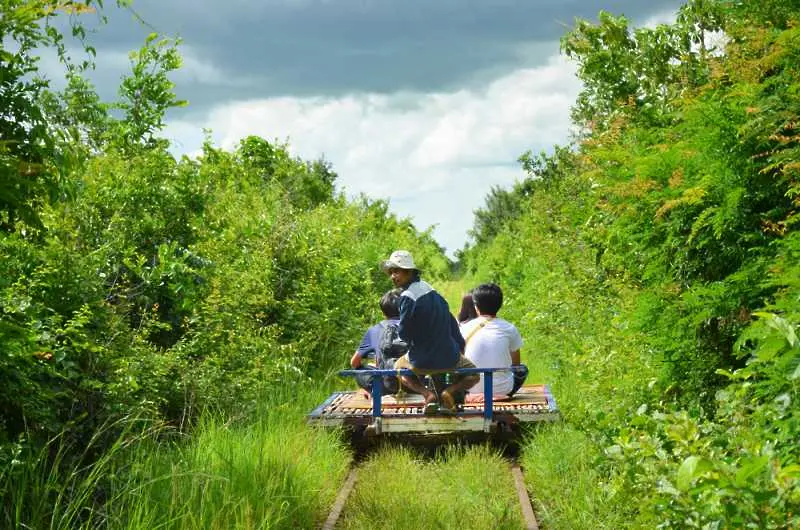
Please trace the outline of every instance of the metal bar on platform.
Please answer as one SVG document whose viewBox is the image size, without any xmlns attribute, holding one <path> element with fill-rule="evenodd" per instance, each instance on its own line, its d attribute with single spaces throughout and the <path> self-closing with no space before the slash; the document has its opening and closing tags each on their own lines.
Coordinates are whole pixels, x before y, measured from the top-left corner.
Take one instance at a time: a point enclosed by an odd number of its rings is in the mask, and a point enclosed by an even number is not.
<svg viewBox="0 0 800 530">
<path fill-rule="evenodd" d="M 484 374 L 484 417 L 487 422 L 492 422 L 493 404 L 493 374 L 491 371 Z"/>
<path fill-rule="evenodd" d="M 557 411 L 557 405 L 554 397 L 551 392 L 549 385 L 544 385 L 544 391 L 548 405 L 549 411 L 553 412 Z"/>
<path fill-rule="evenodd" d="M 382 398 L 382 376 L 373 376 L 371 380 L 372 398 L 372 405 L 373 409 L 372 414 L 373 418 L 378 418 L 381 416 L 382 406 L 381 400 Z"/>
<path fill-rule="evenodd" d="M 525 370 L 525 365 L 515 365 L 510 367 L 498 368 L 461 368 L 439 369 L 420 369 L 414 370 L 406 368 L 398 369 L 378 369 L 370 370 L 370 375 L 386 376 L 411 375 L 445 373 L 460 374 L 481 374 L 492 373 L 500 371 L 508 371 L 515 372 Z M 339 371 L 338 374 L 342 376 L 352 376 L 364 374 L 362 370 L 357 370 L 349 369 Z"/>
</svg>

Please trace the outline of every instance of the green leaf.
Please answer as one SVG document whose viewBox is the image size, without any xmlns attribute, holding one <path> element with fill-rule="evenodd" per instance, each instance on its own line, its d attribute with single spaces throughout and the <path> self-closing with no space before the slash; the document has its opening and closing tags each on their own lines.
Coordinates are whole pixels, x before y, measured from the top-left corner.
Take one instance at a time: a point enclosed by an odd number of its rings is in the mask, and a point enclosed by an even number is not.
<svg viewBox="0 0 800 530">
<path fill-rule="evenodd" d="M 768 456 L 760 456 L 758 457 L 743 460 L 743 464 L 736 473 L 734 484 L 738 487 L 743 487 L 747 485 L 751 478 L 760 473 L 765 469 L 769 461 Z"/>
<path fill-rule="evenodd" d="M 676 480 L 676 485 L 679 490 L 684 492 L 688 490 L 695 479 L 703 473 L 709 470 L 713 467 L 710 461 L 701 457 L 692 455 L 685 459 L 678 470 Z"/>
<path fill-rule="evenodd" d="M 754 362 L 767 362 L 772 360 L 785 349 L 785 342 L 782 337 L 772 335 L 764 340 L 758 349 L 755 356 Z"/>
<path fill-rule="evenodd" d="M 781 317 L 772 313 L 766 312 L 756 312 L 753 314 L 766 320 L 767 324 L 776 331 L 780 332 L 792 348 L 797 347 L 800 343 L 793 326 L 788 321 Z"/>
</svg>

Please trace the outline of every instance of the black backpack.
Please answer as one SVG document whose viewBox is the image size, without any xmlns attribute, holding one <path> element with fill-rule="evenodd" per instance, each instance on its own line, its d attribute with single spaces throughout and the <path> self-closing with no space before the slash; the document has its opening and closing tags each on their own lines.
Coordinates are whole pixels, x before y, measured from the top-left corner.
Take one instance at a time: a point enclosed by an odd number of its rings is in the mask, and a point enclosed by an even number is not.
<svg viewBox="0 0 800 530">
<path fill-rule="evenodd" d="M 397 323 L 385 322 L 383 327 L 378 346 L 376 358 L 378 369 L 394 369 L 395 360 L 405 354 L 408 350 L 408 345 L 399 338 L 398 327 Z M 397 377 L 391 376 L 383 376 L 383 393 L 388 394 L 394 394 L 400 389 Z"/>
<path fill-rule="evenodd" d="M 378 364 L 382 364 L 386 361 L 391 361 L 393 367 L 393 361 L 405 354 L 408 350 L 408 345 L 399 338 L 398 324 L 390 322 L 385 322 L 383 327 L 378 346 L 378 351 L 380 359 Z"/>
</svg>

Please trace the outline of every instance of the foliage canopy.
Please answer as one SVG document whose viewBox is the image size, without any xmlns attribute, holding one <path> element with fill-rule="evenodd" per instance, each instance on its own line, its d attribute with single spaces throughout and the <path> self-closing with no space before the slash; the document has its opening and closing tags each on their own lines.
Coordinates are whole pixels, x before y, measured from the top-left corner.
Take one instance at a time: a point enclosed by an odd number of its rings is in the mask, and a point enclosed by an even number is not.
<svg viewBox="0 0 800 530">
<path fill-rule="evenodd" d="M 800 350 L 798 344 L 800 261 L 799 124 L 800 6 L 797 2 L 696 1 L 686 2 L 673 24 L 633 29 L 625 18 L 601 12 L 596 23 L 580 20 L 562 40 L 562 51 L 576 61 L 584 88 L 573 109 L 574 122 L 583 129 L 573 145 L 537 156 L 523 155 L 520 163 L 529 176 L 509 191 L 493 189 L 475 223 L 474 244 L 461 252 L 465 270 L 475 282 L 496 280 L 511 292 L 506 316 L 520 323 L 531 345 L 528 362 L 548 366 L 563 408 L 594 444 L 610 511 L 625 512 L 631 527 L 687 528 L 731 527 L 786 528 L 797 526 L 800 501 L 798 406 L 800 402 Z M 716 32 L 716 49 L 707 43 L 711 32 Z"/>
<path fill-rule="evenodd" d="M 307 383 L 343 364 L 342 345 L 351 344 L 367 324 L 379 317 L 378 298 L 391 284 L 377 264 L 395 248 L 409 248 L 433 277 L 447 275 L 450 263 L 429 235 L 390 213 L 385 202 L 365 199 L 348 200 L 335 191 L 337 175 L 327 160 L 304 161 L 293 156 L 288 146 L 257 137 L 244 138 L 236 149 L 227 152 L 207 142 L 198 158 L 176 157 L 160 134 L 167 109 L 186 104 L 176 96 L 171 75 L 182 64 L 176 41 L 153 34 L 130 57 L 130 73 L 121 80 L 118 101 L 102 102 L 85 76 L 95 51 L 85 40 L 81 16 L 103 10 L 101 1 L 9 0 L 2 3 L 0 65 L 4 81 L 0 85 L 0 329 L 0 466 L 16 458 L 15 447 L 35 446 L 62 432 L 80 442 L 92 438 L 98 427 L 123 415 L 140 414 L 184 428 L 191 425 L 203 409 L 247 413 L 267 388 Z M 55 91 L 39 69 L 38 55 L 45 48 L 57 49 L 66 81 L 64 90 Z M 69 36 L 61 35 L 55 18 L 69 16 L 71 34 L 84 44 L 87 60 L 77 64 L 67 53 Z"/>
</svg>

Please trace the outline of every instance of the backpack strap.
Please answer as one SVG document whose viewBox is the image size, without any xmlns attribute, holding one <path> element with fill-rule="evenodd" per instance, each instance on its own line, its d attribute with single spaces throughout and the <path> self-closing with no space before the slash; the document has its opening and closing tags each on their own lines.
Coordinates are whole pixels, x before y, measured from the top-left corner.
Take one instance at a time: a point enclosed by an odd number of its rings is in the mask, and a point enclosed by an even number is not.
<svg viewBox="0 0 800 530">
<path fill-rule="evenodd" d="M 466 349 L 466 345 L 473 336 L 489 322 L 495 317 L 488 317 L 483 321 L 470 332 L 465 339 L 465 347 Z"/>
<path fill-rule="evenodd" d="M 379 365 L 383 357 L 381 349 L 381 344 L 384 333 L 388 325 L 387 320 L 383 320 L 379 323 L 380 327 L 380 332 L 378 336 L 378 343 L 374 345 L 375 357 L 376 365 Z"/>
</svg>

